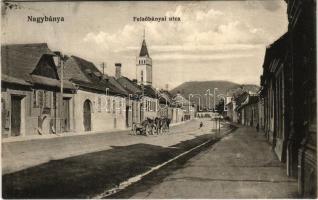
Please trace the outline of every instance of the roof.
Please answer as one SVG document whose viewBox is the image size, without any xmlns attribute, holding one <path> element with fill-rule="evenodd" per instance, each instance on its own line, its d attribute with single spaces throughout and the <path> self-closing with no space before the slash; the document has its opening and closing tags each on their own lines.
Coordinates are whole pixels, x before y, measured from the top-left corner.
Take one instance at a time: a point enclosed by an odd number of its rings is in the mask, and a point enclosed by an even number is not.
<svg viewBox="0 0 318 200">
<path fill-rule="evenodd" d="M 191 102 L 181 94 L 179 93 L 177 93 L 173 98 L 173 104 L 185 106 L 191 105 Z"/>
<path fill-rule="evenodd" d="M 33 85 L 30 83 L 25 81 L 25 80 L 9 76 L 5 74 L 1 74 L 1 81 L 2 81 L 13 84 L 17 84 L 22 85 L 29 86 Z"/>
<path fill-rule="evenodd" d="M 1 45 L 1 80 L 8 83 L 12 83 L 22 85 L 31 86 L 36 84 L 40 85 L 56 87 L 60 87 L 60 83 L 56 67 L 53 58 L 55 55 L 48 47 L 47 43 L 36 43 L 32 44 L 21 44 Z M 69 83 L 65 83 L 65 88 L 74 89 L 73 85 Z"/>
<path fill-rule="evenodd" d="M 109 81 L 108 76 L 103 75 L 96 67 L 93 63 L 82 58 L 76 56 L 72 56 L 65 62 L 64 71 L 64 79 L 68 80 L 78 85 L 80 88 L 85 89 L 93 90 L 97 92 L 104 93 L 106 92 L 106 88 L 109 88 L 108 92 L 111 94 L 122 95 L 126 95 L 124 91 L 121 90 L 115 86 Z M 59 72 L 60 74 L 60 69 Z"/>
<path fill-rule="evenodd" d="M 135 83 L 131 80 L 124 76 L 122 76 L 117 79 L 117 82 L 131 94 L 142 94 L 142 90 L 140 86 L 136 83 Z"/>
<path fill-rule="evenodd" d="M 18 78 L 25 80 L 28 80 L 30 75 L 36 67 L 43 55 L 49 55 L 53 56 L 55 55 L 48 47 L 46 43 L 40 43 L 38 44 L 23 44 L 5 45 L 1 46 L 1 72 L 11 77 Z"/>
<path fill-rule="evenodd" d="M 59 80 L 46 77 L 35 75 L 31 75 L 32 83 L 42 85 L 50 86 L 52 87 L 56 87 L 60 88 L 61 86 L 61 82 Z M 68 89 L 75 89 L 75 87 L 72 83 L 68 81 L 64 81 L 63 84 L 63 88 Z"/>
<path fill-rule="evenodd" d="M 144 95 L 149 97 L 156 98 L 158 97 L 157 92 L 153 87 L 149 85 L 145 85 L 144 88 Z"/>
<path fill-rule="evenodd" d="M 110 83 L 113 85 L 119 90 L 127 96 L 129 95 L 129 91 L 124 88 L 114 77 L 110 76 L 108 78 Z"/>
<path fill-rule="evenodd" d="M 249 105 L 251 105 L 257 103 L 259 100 L 259 96 L 257 95 L 252 95 L 248 94 L 244 100 L 244 101 L 240 103 L 240 105 L 236 108 L 238 111 L 243 108 Z"/>
<path fill-rule="evenodd" d="M 239 96 L 234 96 L 234 101 L 235 101 L 237 106 L 240 106 L 246 99 L 249 95 L 246 91 L 243 91 L 243 92 L 238 95 Z"/>
<path fill-rule="evenodd" d="M 170 91 L 164 90 L 160 90 L 159 97 L 159 101 L 160 103 L 164 103 L 164 104 L 166 103 L 171 104 L 172 98 L 172 94 L 168 92 Z"/>
<path fill-rule="evenodd" d="M 148 51 L 147 46 L 145 40 L 143 40 L 140 52 L 139 56 L 141 57 L 145 56 L 150 57 Z"/>
<path fill-rule="evenodd" d="M 122 76 L 117 79 L 117 80 L 123 87 L 124 88 L 131 94 L 136 95 L 136 94 L 139 95 L 145 94 L 143 95 L 149 97 L 153 98 L 157 98 L 157 91 L 152 86 L 148 85 L 144 85 L 143 87 L 134 82 L 128 78 L 123 76 Z"/>
<path fill-rule="evenodd" d="M 288 41 L 289 39 L 288 32 L 287 32 L 274 42 L 266 48 L 266 50 L 263 65 L 263 73 L 261 81 L 261 85 L 265 84 L 264 83 L 264 79 L 266 79 L 270 73 L 271 69 L 270 68 L 271 64 L 275 59 L 283 61 L 287 53 L 288 47 Z"/>
</svg>

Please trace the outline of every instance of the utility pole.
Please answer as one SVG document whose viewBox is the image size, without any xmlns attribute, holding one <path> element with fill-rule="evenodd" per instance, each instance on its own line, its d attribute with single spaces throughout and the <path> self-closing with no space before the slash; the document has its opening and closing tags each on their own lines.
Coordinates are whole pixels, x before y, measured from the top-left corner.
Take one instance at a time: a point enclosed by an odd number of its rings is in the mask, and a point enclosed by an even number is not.
<svg viewBox="0 0 318 200">
<path fill-rule="evenodd" d="M 215 105 L 216 107 L 215 103 L 216 99 L 216 95 L 215 94 L 216 94 L 216 90 L 218 90 L 218 88 L 214 88 L 214 111 L 214 113 L 216 108 Z"/>
<path fill-rule="evenodd" d="M 60 105 L 61 105 L 59 114 L 61 115 L 59 117 L 60 121 L 60 133 L 64 132 L 63 131 L 62 128 L 62 124 L 63 106 L 63 98 L 64 82 L 64 57 L 62 53 L 58 51 L 54 53 L 58 56 L 58 65 L 60 68 L 60 100 Z M 55 127 L 55 131 L 57 134 L 57 127 Z M 58 104 L 57 102 L 55 103 Z M 57 117 L 56 120 L 57 122 Z M 57 109 L 57 105 L 56 106 Z"/>
</svg>

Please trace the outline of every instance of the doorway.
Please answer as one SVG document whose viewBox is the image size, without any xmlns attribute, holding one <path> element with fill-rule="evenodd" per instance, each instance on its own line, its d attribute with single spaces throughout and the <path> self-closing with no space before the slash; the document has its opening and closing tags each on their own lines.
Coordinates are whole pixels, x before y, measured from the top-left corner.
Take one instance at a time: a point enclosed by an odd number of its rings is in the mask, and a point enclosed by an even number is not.
<svg viewBox="0 0 318 200">
<path fill-rule="evenodd" d="M 84 130 L 87 131 L 91 131 L 91 104 L 90 100 L 86 100 L 84 103 L 84 107 L 83 110 L 84 110 L 83 114 L 84 116 L 83 115 L 84 121 Z"/>
<path fill-rule="evenodd" d="M 62 116 L 62 130 L 63 132 L 67 132 L 70 131 L 70 98 L 63 98 Z"/>
<path fill-rule="evenodd" d="M 23 97 L 21 96 L 11 96 L 11 136 L 20 136 L 21 134 L 21 101 Z"/>
<path fill-rule="evenodd" d="M 129 109 L 131 107 L 127 106 L 126 106 L 126 117 L 125 115 L 126 119 L 126 127 L 130 127 L 130 125 L 129 120 L 130 122 L 129 117 L 130 112 Z"/>
</svg>

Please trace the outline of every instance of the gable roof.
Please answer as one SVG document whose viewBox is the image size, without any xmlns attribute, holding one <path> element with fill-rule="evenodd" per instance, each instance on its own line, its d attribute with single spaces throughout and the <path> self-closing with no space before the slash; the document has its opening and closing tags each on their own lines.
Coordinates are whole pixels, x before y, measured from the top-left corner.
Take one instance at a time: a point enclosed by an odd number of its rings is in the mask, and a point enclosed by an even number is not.
<svg viewBox="0 0 318 200">
<path fill-rule="evenodd" d="M 148 51 L 147 46 L 145 40 L 143 40 L 140 52 L 139 56 L 143 57 L 144 56 L 150 57 Z"/>
<path fill-rule="evenodd" d="M 76 84 L 83 89 L 94 90 L 92 91 L 100 93 L 104 93 L 106 92 L 106 88 L 108 88 L 110 94 L 121 95 L 125 96 L 126 95 L 124 91 L 122 91 L 109 82 L 108 76 L 103 75 L 96 67 L 93 63 L 82 58 L 76 56 L 72 56 L 65 62 L 64 71 L 64 79 L 69 80 L 74 83 Z M 59 72 L 60 74 L 60 70 L 59 68 Z"/>
<path fill-rule="evenodd" d="M 288 32 L 287 32 L 284 34 L 274 42 L 266 48 L 263 64 L 263 77 L 267 77 L 269 75 L 270 71 L 271 62 L 275 59 L 282 61 L 284 60 L 287 54 L 288 47 L 288 43 L 289 37 Z"/>
<path fill-rule="evenodd" d="M 144 95 L 152 98 L 156 98 L 158 97 L 157 92 L 153 87 L 149 85 L 145 85 L 144 88 Z"/>
<path fill-rule="evenodd" d="M 117 80 L 119 84 L 121 84 L 122 87 L 126 89 L 129 93 L 135 95 L 133 94 L 137 94 L 141 95 L 142 94 L 142 90 L 140 86 L 136 83 L 135 83 L 131 80 L 124 76 L 122 76 L 117 79 Z"/>
<path fill-rule="evenodd" d="M 55 87 L 60 87 L 59 79 L 56 67 L 53 58 L 55 55 L 48 47 L 47 43 L 36 43 L 32 44 L 19 44 L 1 45 L 1 80 L 8 83 L 31 86 L 35 84 L 48 86 Z M 41 70 L 39 67 L 45 67 L 41 64 L 49 64 L 49 65 L 55 74 L 51 77 L 46 77 L 49 75 L 44 75 L 38 72 Z M 75 89 L 70 83 L 65 83 L 65 88 L 70 89 Z"/>
<path fill-rule="evenodd" d="M 133 81 L 126 77 L 122 76 L 117 79 L 117 80 L 130 94 L 135 95 L 140 95 L 145 94 L 143 95 L 149 97 L 153 98 L 157 98 L 157 92 L 152 86 L 148 85 L 144 85 L 143 87 L 139 85 Z"/>
<path fill-rule="evenodd" d="M 119 90 L 127 96 L 129 95 L 129 91 L 124 88 L 114 77 L 110 76 L 108 76 L 109 82 L 113 85 Z"/>
<path fill-rule="evenodd" d="M 159 102 L 162 103 L 166 103 L 171 104 L 172 100 L 172 95 L 169 91 L 165 90 L 160 90 L 159 97 Z"/>
<path fill-rule="evenodd" d="M 191 102 L 181 94 L 179 93 L 177 93 L 173 98 L 172 100 L 174 105 L 179 105 L 186 106 L 191 105 Z"/>
<path fill-rule="evenodd" d="M 242 99 L 243 101 L 240 102 L 236 109 L 238 111 L 245 107 L 246 106 L 257 103 L 259 100 L 259 99 L 258 95 L 255 95 L 246 93 Z"/>
<path fill-rule="evenodd" d="M 30 80 L 30 75 L 36 67 L 43 55 L 48 55 L 53 56 L 55 55 L 48 47 L 46 43 L 41 43 L 37 44 L 24 44 L 2 45 L 1 48 L 1 73 L 6 75 L 12 77 L 24 80 Z"/>
</svg>

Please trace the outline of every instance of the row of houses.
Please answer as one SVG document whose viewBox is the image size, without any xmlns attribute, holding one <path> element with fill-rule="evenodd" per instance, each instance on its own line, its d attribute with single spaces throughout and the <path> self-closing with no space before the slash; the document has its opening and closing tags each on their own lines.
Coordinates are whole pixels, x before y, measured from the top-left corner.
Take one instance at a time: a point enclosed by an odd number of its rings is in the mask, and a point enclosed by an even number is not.
<svg viewBox="0 0 318 200">
<path fill-rule="evenodd" d="M 287 11 L 289 23 L 288 31 L 273 43 L 267 47 L 263 65 L 263 73 L 261 76 L 261 90 L 256 94 L 244 92 L 234 98 L 227 104 L 228 110 L 227 115 L 230 120 L 240 123 L 244 125 L 256 127 L 263 132 L 278 158 L 286 167 L 286 174 L 297 178 L 299 194 L 304 197 L 317 198 L 317 138 L 316 123 L 317 119 L 316 106 L 316 19 L 316 0 L 286 0 L 287 4 Z"/>
<path fill-rule="evenodd" d="M 260 97 L 259 92 L 245 91 L 243 90 L 237 94 L 233 95 L 229 100 L 226 105 L 227 109 L 226 115 L 227 119 L 233 122 L 241 124 L 246 126 L 257 127 L 261 129 L 264 125 L 264 116 L 262 100 Z"/>
<path fill-rule="evenodd" d="M 2 45 L 1 98 L 2 130 L 2 137 L 41 135 L 68 132 L 99 131 L 120 130 L 131 128 L 134 123 L 139 123 L 147 118 L 168 117 L 175 123 L 191 119 L 195 116 L 195 107 L 184 99 L 179 100 L 180 94 L 174 96 L 167 91 L 152 88 L 152 77 L 145 78 L 142 74 L 139 80 L 132 80 L 121 75 L 121 63 L 115 63 L 116 73 L 114 77 L 103 73 L 91 62 L 76 56 L 65 56 L 58 52 L 51 51 L 46 43 L 39 44 L 28 44 Z M 150 58 L 145 41 L 143 41 L 137 68 L 144 68 L 143 63 L 148 70 L 152 67 Z M 148 71 L 144 74 L 153 74 Z"/>
</svg>

